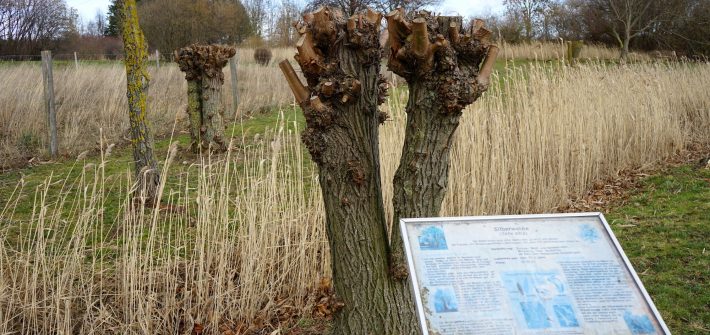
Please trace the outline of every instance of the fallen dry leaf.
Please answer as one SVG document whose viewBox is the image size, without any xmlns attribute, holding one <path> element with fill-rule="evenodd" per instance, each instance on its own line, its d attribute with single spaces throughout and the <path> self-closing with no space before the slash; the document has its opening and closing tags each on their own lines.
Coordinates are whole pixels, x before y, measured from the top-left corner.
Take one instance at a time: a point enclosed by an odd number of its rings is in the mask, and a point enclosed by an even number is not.
<svg viewBox="0 0 710 335">
<path fill-rule="evenodd" d="M 204 330 L 204 326 L 203 325 L 199 323 L 195 323 L 193 327 L 192 334 L 195 335 L 199 335 L 203 334 Z"/>
</svg>

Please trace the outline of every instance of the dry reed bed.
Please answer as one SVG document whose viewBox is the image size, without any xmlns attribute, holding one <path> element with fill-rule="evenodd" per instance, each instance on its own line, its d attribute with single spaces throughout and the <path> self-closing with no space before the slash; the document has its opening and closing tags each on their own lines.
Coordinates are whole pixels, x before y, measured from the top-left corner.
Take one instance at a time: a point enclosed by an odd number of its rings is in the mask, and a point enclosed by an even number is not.
<svg viewBox="0 0 710 335">
<path fill-rule="evenodd" d="M 103 226 L 103 202 L 111 191 L 127 195 L 127 176 L 103 176 L 101 165 L 85 167 L 81 178 L 64 182 L 48 180 L 35 191 L 35 208 L 30 227 L 16 242 L 9 225 L 0 229 L 0 271 L 0 331 L 42 334 L 141 333 L 162 334 L 189 333 L 194 323 L 203 324 L 210 335 L 243 323 L 271 319 L 280 313 L 308 311 L 313 302 L 306 298 L 321 277 L 329 274 L 320 195 L 303 159 L 297 133 L 285 131 L 282 123 L 270 137 L 230 156 L 202 162 L 180 175 L 179 186 L 164 190 L 167 211 L 127 211 L 129 200 L 125 197 L 122 214 L 109 226 Z M 514 68 L 473 107 L 466 111 L 453 149 L 450 188 L 442 214 L 461 215 L 549 211 L 585 189 L 592 180 L 612 174 L 620 169 L 654 163 L 693 141 L 710 141 L 710 91 L 710 65 L 671 66 L 657 65 L 636 65 L 624 67 L 588 66 L 554 69 L 548 67 Z M 382 127 L 383 180 L 387 181 L 385 199 L 391 199 L 391 182 L 402 141 L 404 90 L 395 93 L 386 106 L 394 119 Z M 0 222 L 13 222 L 14 203 L 20 198 L 13 196 L 0 211 Z M 46 196 L 48 188 L 64 188 L 59 199 Z M 163 169 L 171 169 L 171 152 Z"/>
<path fill-rule="evenodd" d="M 125 69 L 117 62 L 106 64 L 82 64 L 78 70 L 69 64 L 55 67 L 55 93 L 58 104 L 57 116 L 60 155 L 74 156 L 86 150 L 96 149 L 100 128 L 108 142 L 127 143 L 128 132 L 127 104 L 125 94 Z M 27 63 L 19 65 L 10 64 L 0 66 L 0 77 L 4 78 L 0 85 L 0 169 L 15 166 L 22 166 L 29 158 L 46 155 L 47 131 L 40 63 Z M 238 49 L 238 80 L 240 104 L 238 113 L 247 113 L 293 102 L 290 92 L 276 64 L 283 59 L 293 59 L 294 50 L 290 48 L 274 48 L 272 62 L 265 68 L 254 63 L 252 49 Z M 186 85 L 183 75 L 174 64 L 166 63 L 159 69 L 151 66 L 150 73 L 152 79 L 148 93 L 148 118 L 155 133 L 160 137 L 169 133 L 175 120 L 185 123 Z M 555 60 L 563 57 L 565 48 L 562 44 L 546 42 L 534 44 L 503 44 L 501 57 L 510 60 Z M 580 58 L 589 60 L 606 59 L 616 59 L 619 52 L 615 49 L 591 45 L 583 48 Z M 229 69 L 225 68 L 226 77 L 222 98 L 229 116 L 232 109 L 231 84 Z M 635 55 L 638 59 L 647 60 L 647 56 Z"/>
<path fill-rule="evenodd" d="M 507 73 L 499 74 L 503 84 L 491 88 L 484 98 L 465 111 L 452 153 L 451 177 L 442 215 L 462 215 L 532 213 L 549 212 L 568 204 L 570 200 L 583 194 L 594 180 L 612 175 L 623 169 L 651 166 L 692 142 L 710 142 L 710 64 L 695 65 L 659 64 L 620 66 L 589 65 L 574 68 L 542 66 L 508 68 Z M 399 104 L 391 105 L 395 120 L 383 129 L 383 181 L 392 180 L 398 161 L 404 134 L 404 117 Z M 387 185 L 385 199 L 391 201 L 391 187 Z"/>
<path fill-rule="evenodd" d="M 55 95 L 57 102 L 58 135 L 60 154 L 74 156 L 83 151 L 97 148 L 100 127 L 109 142 L 121 142 L 128 137 L 128 126 L 125 75 L 125 69 L 120 62 L 105 64 L 82 64 L 77 70 L 73 65 L 54 66 Z M 40 63 L 25 63 L 20 65 L 9 64 L 0 66 L 0 120 L 0 168 L 21 164 L 25 159 L 46 153 L 46 120 Z M 266 68 L 254 63 L 251 49 L 240 49 L 238 53 L 238 83 L 240 104 L 238 114 L 291 102 L 292 96 L 276 64 L 279 60 L 287 58 L 292 59 L 293 51 L 286 49 L 276 49 L 271 63 Z M 151 78 L 147 102 L 148 118 L 154 131 L 160 136 L 169 133 L 175 120 L 185 120 L 186 84 L 184 77 L 175 64 L 167 63 L 158 69 L 154 67 L 149 68 Z M 226 75 L 223 98 L 227 113 L 231 117 L 232 103 L 230 70 L 227 66 L 224 71 Z"/>
<path fill-rule="evenodd" d="M 558 42 L 545 42 L 527 43 L 511 44 L 503 42 L 501 45 L 501 52 L 499 57 L 509 60 L 556 60 L 565 58 L 567 47 L 562 41 Z M 615 48 L 611 48 L 601 45 L 592 44 L 583 46 L 579 56 L 580 60 L 615 60 L 619 58 L 620 54 L 619 49 Z M 631 61 L 650 61 L 651 57 L 644 53 L 632 52 L 629 56 Z"/>
<path fill-rule="evenodd" d="M 175 188 L 160 190 L 164 201 L 161 211 L 142 208 L 132 212 L 129 198 L 124 198 L 119 216 L 114 222 L 105 222 L 103 205 L 111 193 L 129 194 L 128 171 L 122 176 L 104 176 L 104 164 L 85 166 L 78 178 L 64 181 L 49 178 L 35 190 L 23 190 L 34 195 L 35 209 L 25 234 L 19 234 L 7 225 L 0 232 L 0 315 L 0 333 L 67 334 L 190 334 L 195 324 L 206 325 L 206 334 L 215 334 L 220 329 L 234 329 L 257 320 L 268 322 L 283 312 L 307 310 L 314 304 L 307 294 L 315 289 L 329 266 L 325 248 L 320 195 L 305 185 L 315 183 L 315 177 L 306 167 L 297 133 L 281 130 L 268 141 L 239 151 L 232 157 L 208 158 L 179 174 Z M 19 199 L 20 189 L 0 210 L 0 222 L 14 222 L 13 209 Z M 164 176 L 171 170 L 176 147 L 170 147 L 163 169 Z M 51 187 L 59 197 L 47 196 Z"/>
</svg>

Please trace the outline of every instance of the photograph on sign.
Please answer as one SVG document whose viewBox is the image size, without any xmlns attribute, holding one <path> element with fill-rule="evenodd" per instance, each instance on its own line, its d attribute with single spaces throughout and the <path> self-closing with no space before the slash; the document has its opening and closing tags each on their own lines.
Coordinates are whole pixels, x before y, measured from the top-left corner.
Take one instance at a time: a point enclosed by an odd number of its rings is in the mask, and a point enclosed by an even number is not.
<svg viewBox="0 0 710 335">
<path fill-rule="evenodd" d="M 666 326 L 601 213 L 571 214 L 446 218 L 404 219 L 400 222 L 420 321 L 424 334 L 566 334 L 670 334 Z"/>
</svg>

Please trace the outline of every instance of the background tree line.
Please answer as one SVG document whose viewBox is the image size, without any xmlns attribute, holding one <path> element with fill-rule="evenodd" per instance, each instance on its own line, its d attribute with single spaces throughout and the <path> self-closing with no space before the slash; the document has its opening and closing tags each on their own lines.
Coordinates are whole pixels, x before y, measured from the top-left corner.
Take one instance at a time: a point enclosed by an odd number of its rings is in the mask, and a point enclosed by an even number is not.
<svg viewBox="0 0 710 335">
<path fill-rule="evenodd" d="M 67 6 L 64 0 L 0 0 L 0 54 L 7 55 L 18 54 L 39 53 L 39 49 L 60 45 L 65 37 L 77 33 L 78 14 L 75 10 Z"/>
<path fill-rule="evenodd" d="M 673 50 L 684 56 L 710 56 L 710 1 L 706 0 L 504 0 L 505 11 L 500 15 L 490 15 L 486 18 L 499 39 L 512 43 L 537 41 L 568 40 L 583 40 L 590 43 L 599 43 L 620 48 L 622 57 L 626 56 L 631 48 L 643 50 Z"/>
<path fill-rule="evenodd" d="M 305 5 L 296 0 L 137 0 L 140 21 L 151 50 L 158 50 L 164 54 L 193 43 L 213 43 L 259 45 L 265 44 L 283 46 L 294 44 L 297 36 L 293 23 L 300 18 Z M 23 55 L 38 55 L 41 49 L 51 49 L 56 53 L 69 55 L 74 53 L 100 55 L 121 55 L 119 0 L 113 0 L 107 13 L 98 12 L 90 19 L 82 19 L 74 9 L 67 5 L 66 0 L 0 0 L 0 56 Z"/>
<path fill-rule="evenodd" d="M 622 57 L 631 49 L 644 50 L 672 50 L 689 57 L 710 55 L 710 0 L 503 0 L 504 8 L 502 13 L 483 17 L 499 39 L 512 43 L 540 41 L 581 40 L 620 48 Z M 326 5 L 338 7 L 348 14 L 369 6 L 385 13 L 402 6 L 408 11 L 424 8 L 436 9 L 442 0 L 161 0 L 139 0 L 138 7 L 141 22 L 151 49 L 167 53 L 192 43 L 224 43 L 254 46 L 265 44 L 276 46 L 293 45 L 298 37 L 292 24 L 299 19 L 302 12 Z M 63 0 L 0 0 L 0 55 L 39 54 L 40 49 L 53 49 L 55 53 L 120 54 L 121 43 L 118 37 L 118 0 L 114 0 L 107 13 L 97 12 L 92 19 L 83 19 Z"/>
</svg>

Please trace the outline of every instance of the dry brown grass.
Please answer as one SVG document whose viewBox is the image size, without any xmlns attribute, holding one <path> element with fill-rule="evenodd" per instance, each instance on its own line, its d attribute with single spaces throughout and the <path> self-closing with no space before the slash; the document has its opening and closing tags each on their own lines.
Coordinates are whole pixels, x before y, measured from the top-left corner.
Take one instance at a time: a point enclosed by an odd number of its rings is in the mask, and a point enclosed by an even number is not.
<svg viewBox="0 0 710 335">
<path fill-rule="evenodd" d="M 113 158 L 103 157 L 101 163 L 84 166 L 78 178 L 66 180 L 49 178 L 34 190 L 22 190 L 23 182 L 0 211 L 0 245 L 0 333 L 67 334 L 190 334 L 196 325 L 203 325 L 207 334 L 216 334 L 223 330 L 245 330 L 252 326 L 264 326 L 284 315 L 310 309 L 315 303 L 308 294 L 316 290 L 328 267 L 319 193 L 306 191 L 306 184 L 315 183 L 315 176 L 306 170 L 298 136 L 294 132 L 278 131 L 267 140 L 224 157 L 209 157 L 181 171 L 171 189 L 161 185 L 160 191 L 164 201 L 159 210 L 140 206 L 134 211 L 128 196 L 130 170 L 123 175 L 107 175 L 104 170 Z M 27 221 L 16 221 L 14 210 L 23 193 L 34 194 L 34 206 L 38 211 Z M 114 222 L 104 217 L 104 204 L 112 193 L 126 195 Z M 163 164 L 163 176 L 169 175 L 175 153 L 173 146 Z M 18 233 L 18 225 L 27 229 Z"/>
<path fill-rule="evenodd" d="M 491 88 L 485 97 L 468 109 L 456 134 L 458 141 L 453 149 L 449 190 L 443 206 L 443 215 L 481 215 L 549 212 L 566 205 L 575 197 L 579 196 L 597 179 L 614 174 L 623 169 L 649 166 L 682 149 L 689 143 L 710 141 L 710 90 L 710 65 L 684 65 L 640 64 L 627 66 L 592 65 L 555 68 L 540 65 L 512 68 L 501 74 L 502 84 Z M 391 100 L 394 119 L 390 125 L 383 128 L 383 180 L 393 180 L 403 139 L 404 116 L 397 101 Z M 387 189 L 386 200 L 391 199 L 391 190 Z"/>
<path fill-rule="evenodd" d="M 283 120 L 272 133 L 226 157 L 210 157 L 178 174 L 179 181 L 163 189 L 165 210 L 128 210 L 129 169 L 125 175 L 106 175 L 103 164 L 85 166 L 77 180 L 48 179 L 35 190 L 20 190 L 0 204 L 0 304 L 0 333 L 69 334 L 161 334 L 190 333 L 194 324 L 205 325 L 205 333 L 214 334 L 229 327 L 278 320 L 278 314 L 310 310 L 313 302 L 306 297 L 329 271 L 320 195 L 309 162 L 304 161 L 297 133 L 287 131 Z M 593 180 L 613 174 L 622 169 L 653 164 L 695 141 L 710 142 L 710 64 L 678 65 L 639 64 L 620 67 L 595 65 L 561 68 L 537 65 L 509 69 L 481 100 L 466 111 L 452 154 L 451 180 L 442 215 L 549 212 L 585 190 Z M 391 183 L 402 142 L 406 91 L 398 88 L 386 105 L 393 119 L 380 129 L 386 202 L 391 198 Z M 112 222 L 104 224 L 104 202 L 109 193 L 124 195 L 121 214 Z M 33 199 L 35 211 L 29 221 L 17 223 L 14 212 L 18 201 Z M 171 152 L 165 160 L 164 175 L 173 168 Z M 273 330 L 283 326 L 274 321 Z"/>
<path fill-rule="evenodd" d="M 128 124 L 125 89 L 125 70 L 121 63 L 115 62 L 106 64 L 82 64 L 78 70 L 71 66 L 56 65 L 54 72 L 60 154 L 72 156 L 89 149 L 97 148 L 99 129 L 102 129 L 107 140 L 114 143 L 128 137 Z M 26 63 L 21 65 L 0 65 L 0 121 L 0 169 L 20 165 L 30 158 L 46 154 L 46 113 L 44 107 L 41 71 L 39 63 Z M 266 67 L 255 64 L 252 49 L 240 49 L 238 53 L 238 82 L 240 103 L 238 113 L 248 113 L 258 109 L 278 106 L 292 101 L 292 96 L 276 64 L 282 59 L 292 59 L 294 52 L 288 49 L 275 49 L 272 62 Z M 185 120 L 186 96 L 186 84 L 184 77 L 175 64 L 167 63 L 159 69 L 150 67 L 151 82 L 148 93 L 147 109 L 149 121 L 158 136 L 164 136 L 171 130 L 174 120 Z M 232 109 L 231 78 L 227 66 L 223 98 L 228 115 Z"/>
<path fill-rule="evenodd" d="M 566 46 L 561 42 L 556 43 L 552 42 L 540 42 L 530 43 L 510 44 L 504 42 L 501 46 L 501 53 L 499 57 L 511 60 L 553 60 L 564 59 L 566 52 Z M 580 60 L 617 60 L 620 54 L 618 48 L 611 48 L 601 45 L 584 45 L 579 57 Z M 632 52 L 629 56 L 630 61 L 650 61 L 651 57 L 644 53 Z"/>
<path fill-rule="evenodd" d="M 128 122 L 126 115 L 125 71 L 121 63 L 82 64 L 77 71 L 71 64 L 57 65 L 54 70 L 60 155 L 75 156 L 83 151 L 97 148 L 99 129 L 103 129 L 105 138 L 111 142 L 128 144 Z M 40 63 L 26 63 L 21 65 L 0 65 L 0 103 L 0 169 L 22 166 L 32 157 L 46 157 L 47 135 Z M 290 92 L 276 64 L 283 59 L 293 59 L 293 48 L 274 48 L 271 63 L 265 67 L 257 65 L 253 58 L 253 49 L 239 49 L 238 54 L 238 82 L 240 103 L 238 113 L 246 113 L 290 103 L 292 99 Z M 180 123 L 178 128 L 182 129 L 185 121 L 186 95 L 186 85 L 183 75 L 174 64 L 168 63 L 159 68 L 150 67 L 151 83 L 148 93 L 148 117 L 157 136 L 166 136 L 176 118 Z M 501 57 L 510 60 L 557 60 L 565 54 L 563 44 L 550 42 L 530 44 L 503 44 Z M 593 45 L 584 47 L 580 58 L 587 60 L 618 59 L 618 50 Z M 223 100 L 229 115 L 232 109 L 231 84 L 229 69 L 225 67 L 226 78 L 223 93 Z M 648 56 L 635 54 L 634 59 L 649 60 Z"/>
</svg>

